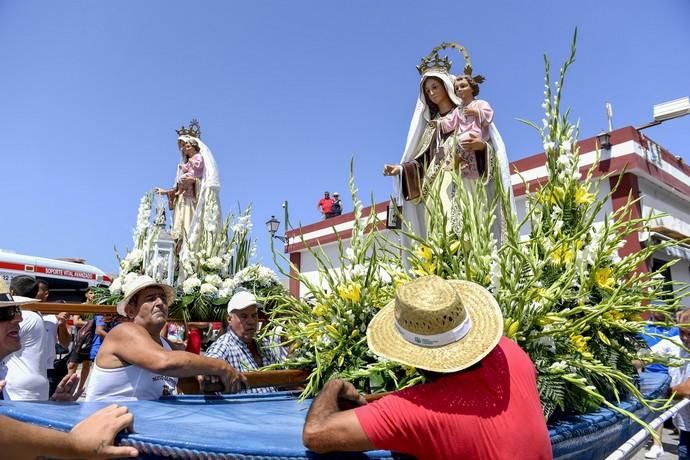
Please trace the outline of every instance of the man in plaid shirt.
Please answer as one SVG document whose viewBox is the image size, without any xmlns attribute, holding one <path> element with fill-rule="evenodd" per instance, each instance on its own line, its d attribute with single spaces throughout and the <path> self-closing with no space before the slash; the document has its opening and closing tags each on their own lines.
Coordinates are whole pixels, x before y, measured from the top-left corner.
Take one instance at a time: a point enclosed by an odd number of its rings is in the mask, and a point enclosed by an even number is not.
<svg viewBox="0 0 690 460">
<path fill-rule="evenodd" d="M 263 366 L 277 363 L 281 361 L 280 347 L 269 337 L 259 342 L 255 338 L 258 327 L 258 309 L 261 305 L 256 301 L 256 297 L 252 293 L 245 291 L 235 293 L 228 304 L 228 327 L 227 332 L 218 338 L 208 349 L 205 353 L 206 356 L 225 360 L 237 370 L 243 372 L 256 370 Z M 264 387 L 262 388 L 250 388 L 239 391 L 239 393 L 268 393 L 277 391 L 275 387 Z"/>
</svg>

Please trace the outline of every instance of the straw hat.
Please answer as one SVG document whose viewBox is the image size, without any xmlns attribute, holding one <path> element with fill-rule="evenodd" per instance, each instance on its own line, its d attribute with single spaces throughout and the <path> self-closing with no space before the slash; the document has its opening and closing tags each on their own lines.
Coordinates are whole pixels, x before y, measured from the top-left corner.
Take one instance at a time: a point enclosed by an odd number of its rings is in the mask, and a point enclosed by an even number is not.
<svg viewBox="0 0 690 460">
<path fill-rule="evenodd" d="M 367 328 L 367 339 L 369 347 L 375 354 L 399 363 L 430 371 L 446 373 L 456 372 L 469 367 L 483 359 L 498 343 L 503 331 L 503 318 L 500 308 L 491 293 L 481 286 L 473 282 L 456 280 L 444 280 L 437 276 L 425 276 L 398 287 L 395 299 L 375 315 Z"/>
<path fill-rule="evenodd" d="M 169 307 L 175 301 L 176 295 L 175 290 L 170 286 L 166 284 L 156 282 L 154 279 L 146 275 L 141 275 L 125 285 L 123 289 L 125 297 L 117 304 L 117 313 L 123 316 L 127 316 L 125 310 L 126 305 L 130 302 L 131 298 L 144 288 L 155 286 L 163 289 L 166 297 L 166 303 Z"/>
<path fill-rule="evenodd" d="M 5 280 L 0 279 L 0 308 L 23 305 L 24 304 L 41 302 L 37 299 L 21 296 L 13 296 L 9 293 L 9 289 L 4 281 Z"/>
</svg>

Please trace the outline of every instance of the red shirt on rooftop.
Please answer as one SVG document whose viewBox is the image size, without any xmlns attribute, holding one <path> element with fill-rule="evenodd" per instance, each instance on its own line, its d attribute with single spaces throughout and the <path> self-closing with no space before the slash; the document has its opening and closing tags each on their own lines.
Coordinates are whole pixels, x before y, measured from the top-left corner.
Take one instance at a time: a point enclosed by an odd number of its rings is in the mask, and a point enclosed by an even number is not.
<svg viewBox="0 0 690 460">
<path fill-rule="evenodd" d="M 329 197 L 325 197 L 320 199 L 318 203 L 318 207 L 321 209 L 324 214 L 330 213 L 333 205 L 333 199 Z"/>
<path fill-rule="evenodd" d="M 403 390 L 356 409 L 355 413 L 365 433 L 378 449 L 390 450 L 414 455 L 418 459 L 475 459 L 552 460 L 552 450 L 536 384 L 536 371 L 529 357 L 517 344 L 502 336 L 498 345 L 478 364 L 466 370 L 442 376 L 435 381 Z"/>
</svg>

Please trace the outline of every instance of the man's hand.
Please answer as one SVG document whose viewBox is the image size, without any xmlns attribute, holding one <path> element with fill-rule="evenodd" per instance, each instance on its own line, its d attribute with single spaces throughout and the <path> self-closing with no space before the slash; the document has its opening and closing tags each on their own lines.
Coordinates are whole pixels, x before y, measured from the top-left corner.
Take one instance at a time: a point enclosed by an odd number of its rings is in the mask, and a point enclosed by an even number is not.
<svg viewBox="0 0 690 460">
<path fill-rule="evenodd" d="M 338 379 L 328 383 L 334 385 L 341 385 L 339 392 L 338 390 L 337 399 L 339 410 L 345 410 L 368 404 L 364 398 L 350 382 Z"/>
<path fill-rule="evenodd" d="M 197 376 L 197 379 L 201 392 L 213 392 L 236 393 L 243 389 L 249 388 L 248 382 L 245 376 L 239 372 L 233 367 L 226 363 L 226 371 L 216 375 Z"/>
<path fill-rule="evenodd" d="M 686 397 L 690 396 L 690 379 L 686 379 L 686 380 L 675 386 L 671 386 L 671 391 L 676 393 L 677 396 L 682 397 Z"/>
<path fill-rule="evenodd" d="M 56 316 L 58 324 L 59 325 L 61 325 L 65 323 L 69 320 L 70 314 L 66 312 L 62 312 L 57 315 Z"/>
<path fill-rule="evenodd" d="M 306 447 L 318 453 L 338 451 L 358 451 L 371 450 L 375 447 L 362 428 L 354 411 L 345 406 L 360 406 L 367 403 L 350 382 L 337 379 L 326 383 L 320 392 L 313 401 L 306 418 L 303 433 L 303 441 Z"/>
<path fill-rule="evenodd" d="M 402 170 L 402 166 L 397 164 L 386 164 L 384 165 L 383 174 L 385 176 L 396 176 L 400 174 Z"/>
<path fill-rule="evenodd" d="M 136 457 L 139 453 L 134 447 L 122 446 L 114 446 L 114 440 L 117 434 L 124 429 L 133 432 L 133 415 L 129 413 L 127 408 L 113 404 L 94 413 L 73 427 L 68 436 L 70 443 L 79 455 L 88 458 Z"/>
<path fill-rule="evenodd" d="M 233 367 L 231 365 L 227 364 L 226 372 L 222 373 L 219 377 L 222 383 L 224 388 L 224 392 L 231 393 L 236 393 L 244 388 L 248 388 L 248 383 L 246 377 L 240 373 Z"/>
<path fill-rule="evenodd" d="M 84 390 L 84 388 L 78 391 L 74 391 L 78 388 L 79 378 L 76 373 L 71 375 L 66 375 L 57 386 L 55 391 L 50 398 L 51 400 L 56 401 L 70 402 L 75 401 L 80 397 Z"/>
</svg>

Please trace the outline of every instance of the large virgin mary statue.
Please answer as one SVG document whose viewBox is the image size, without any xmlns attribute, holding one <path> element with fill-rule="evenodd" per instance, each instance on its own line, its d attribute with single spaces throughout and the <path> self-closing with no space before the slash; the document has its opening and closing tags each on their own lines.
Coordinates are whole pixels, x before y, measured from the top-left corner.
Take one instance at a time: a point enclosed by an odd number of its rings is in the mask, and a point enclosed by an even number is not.
<svg viewBox="0 0 690 460">
<path fill-rule="evenodd" d="M 211 150 L 200 139 L 201 133 L 198 121 L 192 120 L 188 128 L 182 127 L 177 131 L 178 137 L 177 141 L 181 156 L 176 175 L 175 186 L 170 190 L 156 189 L 160 193 L 167 194 L 170 207 L 173 211 L 173 228 L 172 235 L 177 245 L 177 250 L 181 264 L 184 268 L 184 261 L 190 254 L 199 250 L 202 244 L 210 244 L 222 229 L 220 202 L 220 180 L 217 165 Z"/>
<path fill-rule="evenodd" d="M 456 95 L 454 85 L 461 79 L 471 83 L 478 94 L 478 83 L 484 81 L 482 76 L 471 77 L 471 67 L 465 50 L 460 45 L 444 43 L 431 52 L 418 67 L 421 75 L 420 91 L 408 133 L 405 149 L 399 164 L 385 164 L 383 174 L 394 176 L 394 199 L 402 209 L 402 213 L 410 231 L 423 239 L 427 238 L 428 220 L 425 209 L 431 205 L 432 192 L 438 187 L 443 208 L 447 215 L 449 224 L 447 230 L 456 229 L 462 224 L 455 200 L 456 187 L 450 171 L 455 171 L 460 177 L 467 193 L 475 193 L 479 186 L 485 187 L 490 202 L 496 196 L 498 183 L 502 184 L 504 190 L 512 196 L 506 151 L 501 136 L 492 121 L 493 111 L 487 118 L 480 110 L 472 111 L 483 101 L 464 99 Z M 450 73 L 451 63 L 447 57 L 439 58 L 438 51 L 448 47 L 456 48 L 465 55 L 465 74 L 458 78 Z M 505 236 L 505 220 L 500 202 L 496 207 L 496 216 L 492 231 L 499 245 Z M 478 132 L 469 131 L 461 133 L 459 128 L 451 131 L 452 120 L 460 118 L 471 128 L 472 116 L 477 117 Z M 457 91 L 463 91 L 462 84 Z"/>
</svg>

